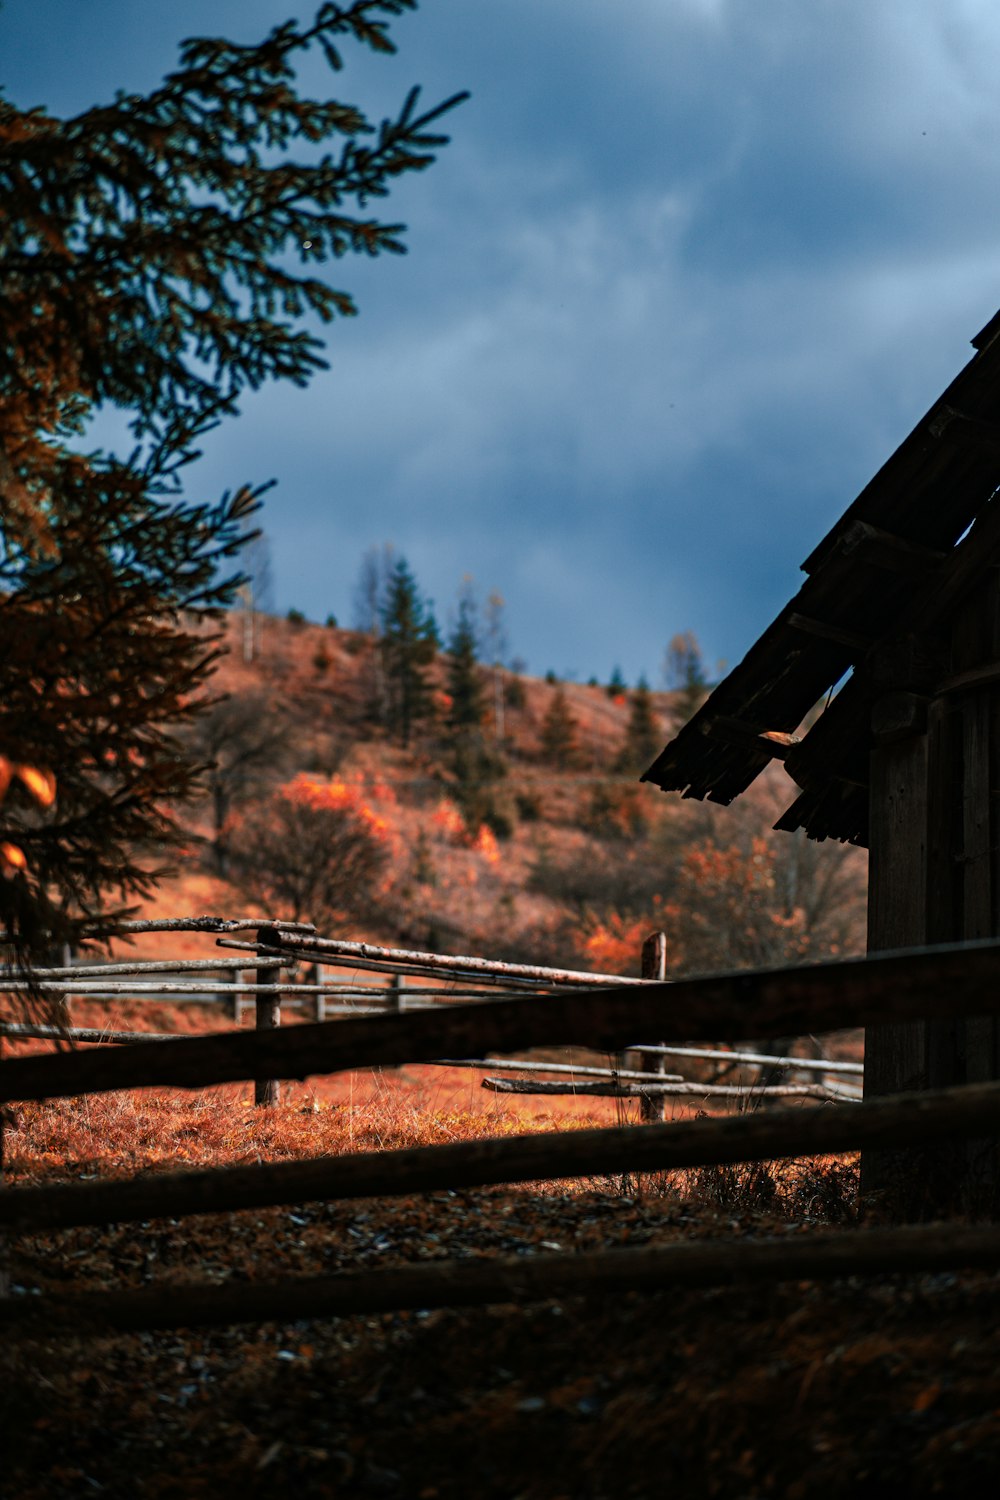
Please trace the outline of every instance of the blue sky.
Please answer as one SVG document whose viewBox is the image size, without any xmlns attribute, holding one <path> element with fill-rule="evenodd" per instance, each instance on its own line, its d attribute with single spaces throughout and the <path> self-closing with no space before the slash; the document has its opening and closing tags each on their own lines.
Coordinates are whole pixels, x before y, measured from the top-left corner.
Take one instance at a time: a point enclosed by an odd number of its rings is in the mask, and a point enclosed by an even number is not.
<svg viewBox="0 0 1000 1500">
<path fill-rule="evenodd" d="M 393 113 L 411 83 L 422 84 L 427 104 L 467 87 L 473 98 L 451 117 L 452 144 L 429 171 L 399 186 L 385 212 L 409 224 L 407 257 L 335 265 L 332 277 L 356 296 L 362 316 L 329 331 L 330 368 L 305 391 L 273 388 L 245 401 L 242 416 L 214 435 L 189 483 L 199 495 L 274 476 L 264 518 L 273 554 L 277 606 L 348 622 L 361 555 L 371 543 L 394 542 L 446 620 L 463 573 L 506 597 L 511 650 L 538 672 L 658 679 L 665 645 L 677 630 L 694 630 L 709 662 L 737 660 L 798 585 L 800 561 L 972 353 L 968 341 L 1000 305 L 1000 7 L 980 0 L 485 0 L 428 0 L 392 27 L 400 52 L 388 60 L 350 51 L 342 74 L 313 69 L 305 80 L 380 115 Z M 251 41 L 297 10 L 291 0 L 5 0 L 0 9 L 0 79 L 10 100 L 70 114 L 123 89 L 148 89 L 174 66 L 181 37 L 212 32 Z"/>
</svg>

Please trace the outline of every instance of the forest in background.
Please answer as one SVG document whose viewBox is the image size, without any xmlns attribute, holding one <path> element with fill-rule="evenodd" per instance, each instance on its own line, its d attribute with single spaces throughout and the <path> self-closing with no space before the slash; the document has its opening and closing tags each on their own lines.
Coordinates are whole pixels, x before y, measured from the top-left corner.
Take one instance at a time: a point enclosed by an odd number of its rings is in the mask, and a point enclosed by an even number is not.
<svg viewBox="0 0 1000 1500">
<path fill-rule="evenodd" d="M 190 832 L 180 881 L 163 884 L 156 903 L 164 912 L 206 903 L 221 912 L 252 902 L 269 915 L 315 922 L 326 930 L 409 946 L 636 973 L 643 936 L 659 928 L 667 933 L 669 971 L 691 973 L 806 961 L 863 951 L 867 863 L 863 851 L 771 832 L 788 782 L 776 767 L 736 806 L 726 809 L 667 796 L 637 779 L 708 690 L 693 638 L 677 636 L 668 649 L 671 690 L 626 685 L 618 671 L 605 683 L 537 678 L 506 664 L 501 610 L 479 610 L 471 586 L 463 585 L 445 640 L 402 559 L 385 570 L 365 630 L 309 623 L 293 609 L 285 619 L 245 606 L 227 614 L 223 653 L 208 689 L 215 701 L 187 733 L 203 765 L 202 794 L 181 811 Z M 200 901 L 183 887 L 200 880 Z"/>
</svg>

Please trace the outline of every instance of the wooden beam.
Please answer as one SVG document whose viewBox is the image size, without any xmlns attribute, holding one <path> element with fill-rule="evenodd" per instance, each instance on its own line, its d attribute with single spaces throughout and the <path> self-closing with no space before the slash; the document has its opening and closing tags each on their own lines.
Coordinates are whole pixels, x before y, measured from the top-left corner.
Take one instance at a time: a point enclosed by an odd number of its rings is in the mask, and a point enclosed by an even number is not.
<svg viewBox="0 0 1000 1500">
<path fill-rule="evenodd" d="M 948 1224 L 916 1228 L 795 1235 L 756 1241 L 747 1238 L 667 1244 L 662 1246 L 471 1260 L 467 1258 L 357 1272 L 331 1277 L 302 1277 L 252 1282 L 184 1282 L 132 1291 L 78 1293 L 60 1297 L 5 1299 L 0 1304 L 0 1325 L 10 1337 L 45 1338 L 70 1327 L 74 1336 L 281 1321 L 287 1323 L 322 1317 L 353 1317 L 393 1311 L 524 1303 L 547 1299 L 748 1284 L 979 1268 L 993 1271 L 1000 1262 L 1000 1228 Z"/>
<path fill-rule="evenodd" d="M 716 715 L 702 723 L 702 732 L 737 744 L 751 744 L 773 758 L 784 760 L 792 749 L 802 742 L 799 736 L 781 731 L 770 731 L 737 718 L 723 715 Z"/>
<path fill-rule="evenodd" d="M 989 450 L 1000 450 L 1000 424 L 972 416 L 949 405 L 943 404 L 936 408 L 927 424 L 927 430 L 936 438 L 970 444 Z"/>
<path fill-rule="evenodd" d="M 633 987 L 466 1004 L 326 1024 L 310 1023 L 264 1033 L 229 1033 L 142 1046 L 6 1060 L 0 1063 L 0 1102 L 159 1086 L 190 1088 L 254 1078 L 265 1068 L 269 1077 L 299 1078 L 365 1067 L 433 1061 L 443 1055 L 477 1057 L 486 1052 L 509 1054 L 539 1046 L 580 1045 L 604 1052 L 622 1051 L 644 1033 L 668 1042 L 796 1035 L 932 1016 L 1000 1013 L 1000 987 L 996 982 L 1000 944 L 992 943 L 876 957 L 811 966 L 747 972 L 662 984 L 642 982 Z"/>
<path fill-rule="evenodd" d="M 833 560 L 834 556 L 849 557 L 859 553 L 863 562 L 889 572 L 908 574 L 924 573 L 934 569 L 946 558 L 947 553 L 860 519 L 853 519 L 830 538 L 825 548 L 816 550 L 803 566 L 804 570 L 813 575 Z"/>
<path fill-rule="evenodd" d="M 841 645 L 860 656 L 866 654 L 874 642 L 872 637 L 829 622 L 822 621 L 794 611 L 786 615 L 784 623 L 791 629 Z"/>
<path fill-rule="evenodd" d="M 796 1107 L 663 1124 L 489 1138 L 448 1144 L 271 1163 L 139 1175 L 131 1178 L 33 1187 L 7 1187 L 0 1195 L 0 1224 L 18 1232 L 138 1221 L 302 1203 L 393 1196 L 471 1187 L 773 1160 L 854 1151 L 873 1145 L 888 1146 L 966 1138 L 997 1129 L 1000 1124 L 1000 1082 L 883 1098 L 844 1109 Z"/>
</svg>

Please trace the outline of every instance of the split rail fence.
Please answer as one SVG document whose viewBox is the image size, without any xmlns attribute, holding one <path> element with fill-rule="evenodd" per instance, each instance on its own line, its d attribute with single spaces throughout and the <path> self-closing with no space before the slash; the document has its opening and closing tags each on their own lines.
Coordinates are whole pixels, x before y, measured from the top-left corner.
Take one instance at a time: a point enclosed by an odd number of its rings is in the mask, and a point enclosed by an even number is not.
<svg viewBox="0 0 1000 1500">
<path fill-rule="evenodd" d="M 249 959 L 125 960 L 35 969 L 31 983 L 37 994 L 68 1004 L 73 998 L 95 1000 L 148 1000 L 224 1007 L 238 1026 L 246 1006 L 254 1007 L 257 1030 L 278 1029 L 284 1009 L 309 1009 L 315 1021 L 530 994 L 540 998 L 557 992 L 658 982 L 666 977 L 665 934 L 652 934 L 641 950 L 641 978 L 631 980 L 604 974 L 319 939 L 312 924 L 264 924 L 262 920 L 203 917 L 128 923 L 121 931 L 131 934 L 189 931 L 217 934 L 220 945 L 255 955 L 247 978 Z M 748 1086 L 718 1081 L 735 1068 L 751 1067 L 773 1079 L 787 1070 L 821 1076 L 806 1082 L 756 1082 L 752 1091 L 759 1098 L 858 1098 L 862 1064 L 823 1059 L 637 1044 L 608 1067 L 519 1060 L 434 1059 L 440 1066 L 473 1068 L 486 1073 L 518 1072 L 519 1078 L 485 1077 L 483 1087 L 497 1093 L 569 1094 L 638 1099 L 643 1120 L 661 1119 L 667 1097 L 744 1099 Z M 0 1021 L 0 1037 L 120 1045 L 168 1041 L 169 1033 Z M 274 932 L 281 932 L 281 946 L 301 940 L 322 944 L 322 959 L 307 954 L 311 980 L 281 979 L 281 972 L 303 968 L 299 959 L 274 952 Z M 717 1071 L 705 1082 L 665 1071 L 667 1054 L 683 1060 L 714 1060 Z M 281 1101 L 280 1080 L 257 1079 L 255 1101 L 266 1106 Z M 0 973 L 0 986 L 15 994 L 29 985 L 14 973 Z M 334 970 L 352 969 L 353 977 L 321 978 L 322 962 Z M 232 933 L 256 931 L 253 943 L 232 938 Z M 378 974 L 379 981 L 354 977 L 358 971 Z"/>
<path fill-rule="evenodd" d="M 166 1085 L 193 1088 L 269 1075 L 283 1078 L 435 1060 L 444 1051 L 458 1060 L 551 1045 L 576 1045 L 620 1054 L 637 1035 L 659 1035 L 661 1056 L 671 1055 L 693 1035 L 710 1042 L 741 1036 L 779 1038 L 882 1023 L 1000 1013 L 1000 945 L 987 943 L 794 969 L 742 973 L 673 982 L 582 984 L 571 993 L 529 995 L 322 1024 L 9 1059 L 0 1064 L 0 1103 Z M 409 1150 L 39 1188 L 9 1188 L 0 1194 L 0 1221 L 11 1233 L 75 1224 L 100 1224 L 327 1199 L 403 1194 L 469 1186 L 660 1171 L 873 1148 L 901 1148 L 1000 1137 L 1000 1083 L 988 1083 L 877 1099 L 858 1104 L 464 1143 Z M 949 1224 L 711 1244 L 431 1265 L 237 1285 L 193 1283 L 135 1291 L 8 1299 L 0 1305 L 0 1322 L 13 1337 L 50 1336 L 61 1324 L 93 1333 L 466 1305 L 639 1288 L 665 1289 L 740 1281 L 822 1278 L 876 1272 L 1000 1267 L 1000 1228 Z M 380 951 L 275 927 L 259 934 L 251 948 L 259 957 L 382 962 Z"/>
</svg>

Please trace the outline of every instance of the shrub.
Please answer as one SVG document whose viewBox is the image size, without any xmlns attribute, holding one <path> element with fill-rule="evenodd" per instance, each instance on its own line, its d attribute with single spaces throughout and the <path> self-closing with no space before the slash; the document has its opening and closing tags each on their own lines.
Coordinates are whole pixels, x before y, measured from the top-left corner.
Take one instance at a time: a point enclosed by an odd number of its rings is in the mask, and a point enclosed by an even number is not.
<svg viewBox="0 0 1000 1500">
<path fill-rule="evenodd" d="M 362 916 L 369 912 L 388 861 L 388 830 L 385 822 L 366 805 L 357 790 L 337 781 L 326 783 L 300 775 L 280 789 L 270 802 L 245 819 L 235 834 L 231 845 L 232 876 L 247 895 L 265 907 L 269 916 L 321 922 L 345 915 Z"/>
<path fill-rule="evenodd" d="M 536 822 L 541 818 L 543 809 L 541 794 L 532 790 L 525 790 L 515 793 L 515 805 L 518 817 L 524 822 Z"/>
<path fill-rule="evenodd" d="M 301 611 L 295 608 L 290 608 L 287 613 L 286 617 L 289 624 L 295 628 L 303 626 L 306 622 L 306 617 Z"/>
<path fill-rule="evenodd" d="M 526 706 L 527 699 L 524 684 L 521 678 L 517 675 L 506 678 L 505 685 L 506 704 L 509 709 L 520 710 Z"/>
<path fill-rule="evenodd" d="M 641 786 L 631 782 L 625 783 L 609 781 L 600 783 L 594 787 L 581 820 L 587 830 L 602 838 L 636 839 L 643 836 L 649 827 L 645 796 Z"/>
</svg>

